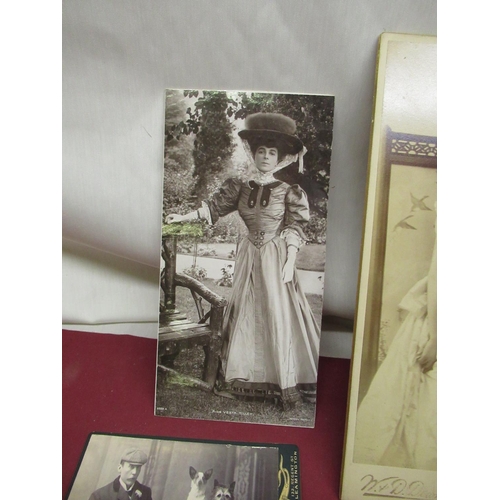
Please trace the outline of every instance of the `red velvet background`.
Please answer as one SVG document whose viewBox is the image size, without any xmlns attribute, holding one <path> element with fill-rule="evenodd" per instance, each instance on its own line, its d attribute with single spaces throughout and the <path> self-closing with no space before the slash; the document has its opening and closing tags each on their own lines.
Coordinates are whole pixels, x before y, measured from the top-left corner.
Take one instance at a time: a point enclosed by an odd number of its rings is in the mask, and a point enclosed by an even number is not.
<svg viewBox="0 0 500 500">
<path fill-rule="evenodd" d="M 63 366 L 62 487 L 63 498 L 67 495 L 88 436 L 92 432 L 106 432 L 161 437 L 177 437 L 231 441 L 281 443 L 297 444 L 299 448 L 301 491 L 303 500 L 322 499 L 338 499 L 339 485 L 345 421 L 350 360 L 321 357 L 319 364 L 317 412 L 315 429 L 311 429 L 156 417 L 154 411 L 156 341 L 127 335 L 117 335 L 67 331 L 63 330 L 62 337 Z"/>
</svg>

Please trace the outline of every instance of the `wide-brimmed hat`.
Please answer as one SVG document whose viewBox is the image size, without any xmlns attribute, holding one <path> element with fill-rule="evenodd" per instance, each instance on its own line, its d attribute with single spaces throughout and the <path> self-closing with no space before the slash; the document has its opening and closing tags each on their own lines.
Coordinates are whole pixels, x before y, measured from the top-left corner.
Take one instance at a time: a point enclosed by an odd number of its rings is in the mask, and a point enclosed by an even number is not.
<svg viewBox="0 0 500 500">
<path fill-rule="evenodd" d="M 278 148 L 282 154 L 286 155 L 290 154 L 295 155 L 302 151 L 303 147 L 303 143 L 296 135 L 296 124 L 294 120 L 280 113 L 255 113 L 247 117 L 245 121 L 245 128 L 238 133 L 241 138 L 248 141 L 249 144 L 256 146 L 265 145 L 272 141 L 276 142 Z"/>
</svg>

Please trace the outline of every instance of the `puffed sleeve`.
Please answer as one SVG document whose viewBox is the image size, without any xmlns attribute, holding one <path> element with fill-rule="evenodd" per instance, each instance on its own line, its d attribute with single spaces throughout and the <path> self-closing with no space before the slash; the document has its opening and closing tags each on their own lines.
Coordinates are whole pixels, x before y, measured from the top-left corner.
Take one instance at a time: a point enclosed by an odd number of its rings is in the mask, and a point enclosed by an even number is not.
<svg viewBox="0 0 500 500">
<path fill-rule="evenodd" d="M 215 224 L 219 218 L 224 216 L 238 209 L 238 203 L 242 181 L 236 178 L 228 178 L 222 185 L 216 193 L 209 199 L 204 202 L 210 213 L 210 223 Z"/>
<path fill-rule="evenodd" d="M 308 200 L 305 191 L 297 185 L 293 185 L 288 188 L 285 198 L 285 209 L 284 226 L 281 235 L 288 242 L 290 241 L 297 246 L 301 246 L 308 239 L 303 230 L 308 222 L 310 217 Z"/>
</svg>

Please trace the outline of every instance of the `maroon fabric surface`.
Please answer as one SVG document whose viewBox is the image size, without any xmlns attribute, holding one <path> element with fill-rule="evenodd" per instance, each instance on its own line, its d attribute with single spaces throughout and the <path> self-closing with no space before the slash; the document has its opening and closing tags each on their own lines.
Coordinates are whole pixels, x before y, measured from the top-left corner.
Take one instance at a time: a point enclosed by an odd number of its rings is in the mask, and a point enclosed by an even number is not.
<svg viewBox="0 0 500 500">
<path fill-rule="evenodd" d="M 311 429 L 158 417 L 154 415 L 156 341 L 127 335 L 117 335 L 67 331 L 63 330 L 62 338 L 63 366 L 62 487 L 63 498 L 67 495 L 88 436 L 92 432 L 106 432 L 148 436 L 250 442 L 285 443 L 298 445 L 301 475 L 301 491 L 303 500 L 324 499 L 338 499 L 339 484 L 343 443 L 350 360 L 321 357 L 319 365 L 317 414 L 315 428 Z"/>
</svg>

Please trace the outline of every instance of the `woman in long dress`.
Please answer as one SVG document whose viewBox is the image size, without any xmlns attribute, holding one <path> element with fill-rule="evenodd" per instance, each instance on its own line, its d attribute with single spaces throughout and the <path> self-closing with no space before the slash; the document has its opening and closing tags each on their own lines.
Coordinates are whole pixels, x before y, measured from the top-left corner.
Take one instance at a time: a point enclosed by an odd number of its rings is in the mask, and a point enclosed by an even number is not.
<svg viewBox="0 0 500 500">
<path fill-rule="evenodd" d="M 435 246 L 428 275 L 416 283 L 403 298 L 398 307 L 407 314 L 390 347 L 386 357 L 377 371 L 367 392 L 358 409 L 354 453 L 355 462 L 361 463 L 430 470 L 436 470 L 437 460 L 437 417 L 436 413 L 437 395 L 437 379 L 436 244 Z"/>
<path fill-rule="evenodd" d="M 225 181 L 217 193 L 208 200 L 197 211 L 184 215 L 169 215 L 167 223 L 204 219 L 213 224 L 221 217 L 237 210 L 249 231 L 239 246 L 234 275 L 232 295 L 225 313 L 220 374 L 218 392 L 252 399 L 273 400 L 280 403 L 285 410 L 301 400 L 315 400 L 320 331 L 297 277 L 295 262 L 297 253 L 306 240 L 304 229 L 309 219 L 309 207 L 306 193 L 298 186 L 276 180 L 274 173 L 295 161 L 299 160 L 299 171 L 302 171 L 302 157 L 306 150 L 297 135 L 295 121 L 283 115 L 272 113 L 258 113 L 247 117 L 246 128 L 239 133 L 249 154 L 255 163 L 256 173 L 251 181 L 232 178 Z"/>
</svg>

